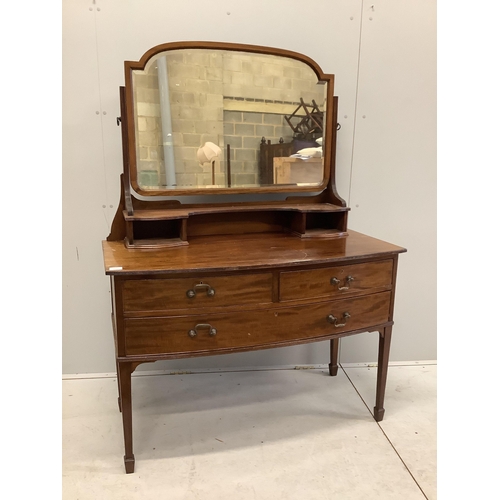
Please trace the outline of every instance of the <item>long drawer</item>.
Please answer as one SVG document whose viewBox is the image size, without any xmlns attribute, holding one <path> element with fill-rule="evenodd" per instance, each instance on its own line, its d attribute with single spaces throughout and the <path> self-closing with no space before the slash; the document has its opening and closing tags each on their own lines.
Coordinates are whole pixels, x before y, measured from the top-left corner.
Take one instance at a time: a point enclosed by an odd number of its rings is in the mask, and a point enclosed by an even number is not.
<svg viewBox="0 0 500 500">
<path fill-rule="evenodd" d="M 245 304 L 266 304 L 272 302 L 272 273 L 262 273 L 260 274 L 238 275 L 207 277 L 135 280 L 126 281 L 123 286 L 123 302 L 124 312 L 149 311 L 196 310 L 201 308 Z"/>
<path fill-rule="evenodd" d="M 214 314 L 151 318 L 130 318 L 125 320 L 126 355 L 131 355 L 215 351 L 219 349 L 242 348 L 318 337 L 355 330 L 385 323 L 389 320 L 390 292 L 382 292 L 366 296 L 303 306 L 269 309 L 252 310 Z"/>
<path fill-rule="evenodd" d="M 326 297 L 336 297 L 362 294 L 390 288 L 392 281 L 392 260 L 356 264 L 323 268 L 310 270 L 290 271 L 281 273 L 280 280 L 280 301 L 286 301 Z"/>
</svg>

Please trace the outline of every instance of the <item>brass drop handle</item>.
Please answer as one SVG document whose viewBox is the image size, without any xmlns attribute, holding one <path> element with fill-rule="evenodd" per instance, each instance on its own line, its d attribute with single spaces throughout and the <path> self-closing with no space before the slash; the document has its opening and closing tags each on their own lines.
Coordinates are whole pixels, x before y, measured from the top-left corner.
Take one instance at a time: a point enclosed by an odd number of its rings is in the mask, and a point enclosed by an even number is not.
<svg viewBox="0 0 500 500">
<path fill-rule="evenodd" d="M 193 338 L 197 336 L 198 334 L 198 329 L 208 329 L 209 331 L 209 335 L 211 336 L 215 336 L 217 332 L 216 328 L 215 328 L 211 326 L 213 325 L 201 323 L 203 324 L 197 324 L 194 328 L 194 329 L 189 330 L 188 333 L 189 337 Z"/>
<path fill-rule="evenodd" d="M 212 297 L 215 295 L 215 291 L 209 284 L 203 283 L 198 283 L 193 286 L 193 289 L 187 290 L 186 294 L 188 298 L 193 298 L 195 297 L 197 293 L 197 289 L 206 289 L 206 294 L 208 297 Z"/>
<path fill-rule="evenodd" d="M 342 291 L 349 290 L 350 286 L 350 282 L 354 281 L 354 277 L 350 275 L 349 275 L 345 278 L 345 282 L 344 286 L 339 286 L 341 282 L 340 280 L 335 277 L 331 277 L 330 284 L 332 285 L 336 285 L 338 286 L 338 290 Z"/>
<path fill-rule="evenodd" d="M 330 314 L 330 315 L 327 316 L 327 321 L 332 324 L 337 328 L 340 327 L 346 326 L 347 322 L 347 321 L 351 316 L 348 312 L 344 312 L 342 318 L 345 321 L 342 323 L 337 323 L 338 319 L 334 316 Z"/>
</svg>

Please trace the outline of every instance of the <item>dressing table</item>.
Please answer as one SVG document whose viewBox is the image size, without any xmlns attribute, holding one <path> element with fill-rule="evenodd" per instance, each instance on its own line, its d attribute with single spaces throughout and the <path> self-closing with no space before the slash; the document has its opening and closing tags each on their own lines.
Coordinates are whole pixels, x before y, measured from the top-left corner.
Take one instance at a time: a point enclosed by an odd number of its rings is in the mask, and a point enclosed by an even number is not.
<svg viewBox="0 0 500 500">
<path fill-rule="evenodd" d="M 370 331 L 380 333 L 374 418 L 382 421 L 393 316 L 398 257 L 405 249 L 348 229 L 348 208 L 335 187 L 335 159 L 337 128 L 337 99 L 334 95 L 334 75 L 325 74 L 313 60 L 295 52 L 258 46 L 208 42 L 178 42 L 155 46 L 136 62 L 125 62 L 125 85 L 120 89 L 123 165 L 120 202 L 107 240 L 103 242 L 105 270 L 111 281 L 112 317 L 118 379 L 119 405 L 123 421 L 126 473 L 133 473 L 131 374 L 140 363 L 281 347 L 329 340 L 329 375 L 337 375 L 339 338 Z M 268 148 L 267 164 L 293 164 L 293 175 L 265 175 L 259 162 L 262 141 L 269 144 L 307 143 L 314 147 L 298 151 L 292 161 L 283 147 Z M 306 167 L 311 159 L 315 169 Z M 303 114 L 296 111 L 302 102 Z M 308 115 L 308 105 L 316 111 Z"/>
</svg>

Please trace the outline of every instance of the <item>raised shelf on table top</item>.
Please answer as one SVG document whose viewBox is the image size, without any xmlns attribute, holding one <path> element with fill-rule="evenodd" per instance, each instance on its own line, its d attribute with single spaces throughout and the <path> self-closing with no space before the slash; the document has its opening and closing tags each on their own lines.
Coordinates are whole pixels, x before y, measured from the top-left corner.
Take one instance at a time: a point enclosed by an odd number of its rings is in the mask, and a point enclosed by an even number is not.
<svg viewBox="0 0 500 500">
<path fill-rule="evenodd" d="M 241 212 L 283 211 L 304 213 L 317 212 L 341 212 L 348 211 L 349 208 L 326 203 L 313 203 L 289 204 L 284 203 L 282 204 L 263 204 L 247 205 L 231 204 L 216 206 L 206 206 L 200 205 L 189 207 L 185 207 L 161 209 L 143 209 L 135 210 L 133 215 L 129 215 L 124 210 L 124 217 L 126 221 L 149 220 L 165 220 L 189 218 L 190 216 L 214 213 Z"/>
</svg>

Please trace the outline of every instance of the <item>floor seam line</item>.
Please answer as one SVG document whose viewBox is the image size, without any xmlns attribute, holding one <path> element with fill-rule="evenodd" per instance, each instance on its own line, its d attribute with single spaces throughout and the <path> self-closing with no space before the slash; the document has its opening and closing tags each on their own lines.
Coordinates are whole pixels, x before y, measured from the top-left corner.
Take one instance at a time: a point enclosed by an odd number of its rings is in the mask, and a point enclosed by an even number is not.
<svg viewBox="0 0 500 500">
<path fill-rule="evenodd" d="M 387 435 L 382 427 L 379 422 L 375 422 L 384 436 L 394 451 L 417 486 L 426 500 L 429 500 L 427 496 L 420 485 L 399 453 Z M 351 379 L 347 374 L 344 368 L 340 362 L 338 364 L 351 384 L 354 389 L 369 412 L 374 418 L 374 416 L 368 405 L 359 392 Z"/>
</svg>

